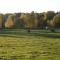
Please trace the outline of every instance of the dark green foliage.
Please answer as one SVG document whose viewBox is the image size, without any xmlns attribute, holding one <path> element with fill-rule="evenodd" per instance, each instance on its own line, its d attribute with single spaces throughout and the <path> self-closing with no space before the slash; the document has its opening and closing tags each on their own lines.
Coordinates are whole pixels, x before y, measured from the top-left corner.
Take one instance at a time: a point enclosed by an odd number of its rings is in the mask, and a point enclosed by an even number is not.
<svg viewBox="0 0 60 60">
<path fill-rule="evenodd" d="M 46 20 L 50 20 L 53 19 L 54 15 L 55 17 L 55 12 L 53 11 L 49 11 L 45 13 L 45 18 Z"/>
<path fill-rule="evenodd" d="M 23 21 L 19 20 L 16 20 L 16 21 L 13 28 L 23 28 L 24 26 L 24 25 Z"/>
</svg>

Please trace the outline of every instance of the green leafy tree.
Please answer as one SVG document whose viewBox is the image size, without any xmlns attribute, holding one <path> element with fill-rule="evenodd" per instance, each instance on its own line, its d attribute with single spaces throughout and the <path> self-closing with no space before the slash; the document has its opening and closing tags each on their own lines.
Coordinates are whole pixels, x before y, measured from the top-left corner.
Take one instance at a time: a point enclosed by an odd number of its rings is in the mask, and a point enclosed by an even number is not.
<svg viewBox="0 0 60 60">
<path fill-rule="evenodd" d="M 37 18 L 38 22 L 38 27 L 43 28 L 44 28 L 44 27 L 46 23 L 44 18 L 44 14 L 43 13 L 39 13 L 41 14 L 38 14 L 38 20 Z"/>
<path fill-rule="evenodd" d="M 44 14 L 45 16 L 45 20 L 49 20 L 53 19 L 54 15 L 55 17 L 55 12 L 53 11 L 48 11 Z"/>
</svg>

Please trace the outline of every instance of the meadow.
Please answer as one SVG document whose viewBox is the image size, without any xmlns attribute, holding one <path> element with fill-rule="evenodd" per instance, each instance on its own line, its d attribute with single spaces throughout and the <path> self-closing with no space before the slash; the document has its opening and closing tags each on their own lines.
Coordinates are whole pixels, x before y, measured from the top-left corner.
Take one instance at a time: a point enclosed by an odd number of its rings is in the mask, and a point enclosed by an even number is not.
<svg viewBox="0 0 60 60">
<path fill-rule="evenodd" d="M 60 60 L 60 30 L 57 30 L 56 32 L 52 32 L 49 30 L 47 30 L 33 29 L 29 34 L 26 29 L 5 29 L 1 32 L 0 33 L 0 60 Z"/>
</svg>

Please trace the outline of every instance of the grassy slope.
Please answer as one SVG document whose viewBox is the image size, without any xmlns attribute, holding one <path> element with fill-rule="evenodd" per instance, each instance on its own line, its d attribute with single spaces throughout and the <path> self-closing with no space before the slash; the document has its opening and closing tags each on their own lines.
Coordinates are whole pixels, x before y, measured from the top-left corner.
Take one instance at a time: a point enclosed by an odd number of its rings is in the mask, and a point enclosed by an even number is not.
<svg viewBox="0 0 60 60">
<path fill-rule="evenodd" d="M 0 33 L 0 60 L 4 60 L 2 59 L 11 60 L 16 60 L 14 59 L 19 60 L 60 60 L 60 38 L 57 36 L 60 36 L 59 33 L 52 33 L 48 31 L 47 33 L 47 31 L 37 30 L 39 31 L 35 30 L 37 31 L 32 31 L 32 33 L 28 33 L 24 30 L 13 30 L 11 31 L 7 30 L 3 31 L 5 32 Z M 3 59 L 2 58 L 3 56 Z"/>
</svg>

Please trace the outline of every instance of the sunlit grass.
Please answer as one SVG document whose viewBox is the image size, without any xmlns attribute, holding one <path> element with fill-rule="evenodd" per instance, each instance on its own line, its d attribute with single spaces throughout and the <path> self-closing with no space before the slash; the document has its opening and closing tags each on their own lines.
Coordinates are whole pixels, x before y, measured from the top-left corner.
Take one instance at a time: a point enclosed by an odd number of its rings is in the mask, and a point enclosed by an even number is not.
<svg viewBox="0 0 60 60">
<path fill-rule="evenodd" d="M 0 35 L 0 60 L 6 59 L 7 60 L 60 60 L 60 38 L 56 38 L 58 37 L 55 38 L 54 36 L 53 37 L 51 35 L 55 35 L 56 35 L 56 34 L 60 36 L 58 33 L 46 33 L 46 30 L 43 34 L 42 31 L 40 34 L 40 31 L 37 31 L 37 33 L 34 29 L 31 33 L 29 33 L 25 30 L 21 30 L 21 29 L 17 31 L 16 29 L 14 33 L 14 30 L 12 31 L 7 30 L 3 31 Z M 48 37 L 50 36 L 52 37 Z"/>
</svg>

